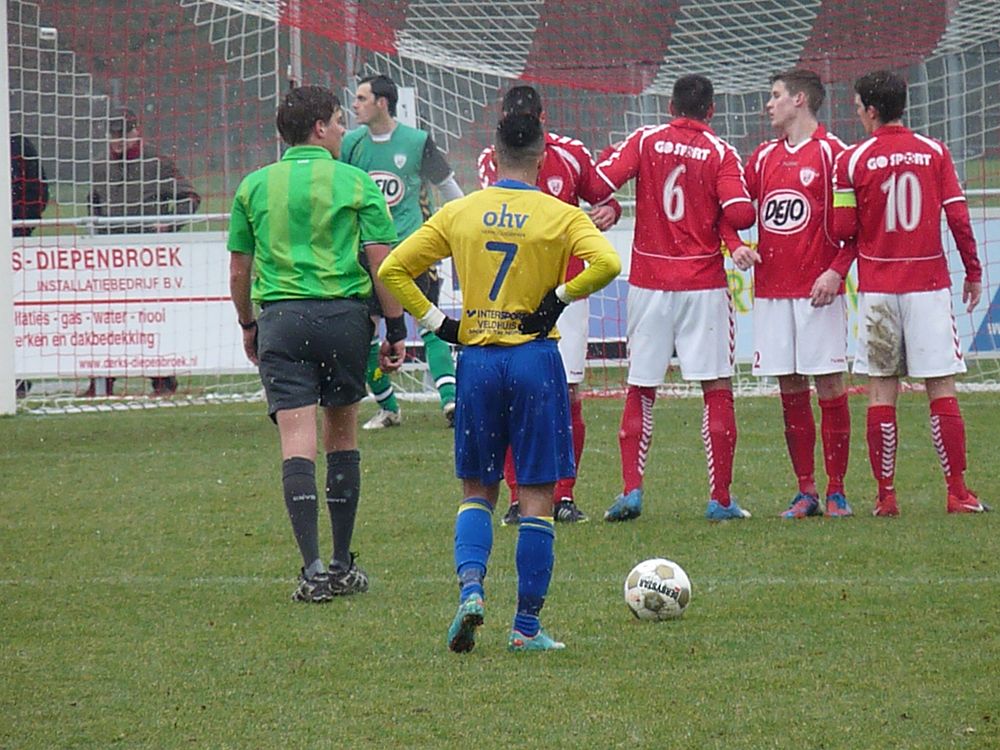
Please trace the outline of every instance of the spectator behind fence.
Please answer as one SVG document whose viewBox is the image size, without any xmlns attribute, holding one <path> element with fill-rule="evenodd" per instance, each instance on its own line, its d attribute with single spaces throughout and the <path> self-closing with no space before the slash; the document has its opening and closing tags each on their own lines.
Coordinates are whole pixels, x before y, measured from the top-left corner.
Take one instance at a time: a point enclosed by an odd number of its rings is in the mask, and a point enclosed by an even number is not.
<svg viewBox="0 0 1000 750">
<path fill-rule="evenodd" d="M 11 167 L 12 215 L 13 220 L 40 219 L 48 203 L 49 196 L 46 178 L 36 147 L 30 139 L 20 135 L 12 135 L 10 139 Z M 18 227 L 13 230 L 14 236 L 30 236 L 35 227 Z"/>
<path fill-rule="evenodd" d="M 49 196 L 45 173 L 42 167 L 36 147 L 30 139 L 20 135 L 12 135 L 10 139 L 12 211 L 12 220 L 40 219 L 48 203 Z M 31 388 L 31 380 L 16 380 L 16 390 L 18 397 L 24 397 Z M 16 237 L 26 237 L 32 234 L 34 227 L 15 226 L 12 233 Z"/>
<path fill-rule="evenodd" d="M 94 164 L 92 189 L 88 199 L 91 214 L 96 217 L 144 217 L 140 220 L 97 224 L 97 233 L 138 233 L 178 231 L 187 221 L 177 221 L 172 217 L 193 214 L 198 210 L 201 200 L 190 181 L 181 175 L 173 161 L 150 150 L 143 141 L 138 120 L 134 112 L 125 107 L 112 114 L 108 124 L 108 158 Z"/>
<path fill-rule="evenodd" d="M 102 234 L 164 232 L 179 231 L 187 222 L 172 218 L 195 213 L 202 200 L 191 183 L 178 170 L 173 160 L 155 153 L 144 145 L 137 116 L 131 109 L 121 108 L 111 115 L 108 125 L 108 158 L 94 164 L 92 189 L 88 197 L 91 215 L 98 217 L 142 217 L 138 220 L 97 224 L 96 232 Z M 155 395 L 172 395 L 177 389 L 177 379 L 172 376 L 150 378 Z M 113 395 L 114 378 L 103 378 L 103 384 L 93 378 L 83 396 Z"/>
</svg>

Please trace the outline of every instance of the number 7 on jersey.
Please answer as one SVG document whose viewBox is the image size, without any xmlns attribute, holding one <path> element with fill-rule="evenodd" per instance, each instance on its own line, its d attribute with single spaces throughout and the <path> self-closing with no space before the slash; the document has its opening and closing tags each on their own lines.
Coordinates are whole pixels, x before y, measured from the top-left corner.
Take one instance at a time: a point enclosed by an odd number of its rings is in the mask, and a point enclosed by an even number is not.
<svg viewBox="0 0 1000 750">
<path fill-rule="evenodd" d="M 494 302 L 497 299 L 499 292 L 508 273 L 515 256 L 518 250 L 518 245 L 515 243 L 492 241 L 488 241 L 485 246 L 488 251 L 504 253 L 504 257 L 501 263 L 494 281 L 489 293 L 489 299 Z"/>
</svg>

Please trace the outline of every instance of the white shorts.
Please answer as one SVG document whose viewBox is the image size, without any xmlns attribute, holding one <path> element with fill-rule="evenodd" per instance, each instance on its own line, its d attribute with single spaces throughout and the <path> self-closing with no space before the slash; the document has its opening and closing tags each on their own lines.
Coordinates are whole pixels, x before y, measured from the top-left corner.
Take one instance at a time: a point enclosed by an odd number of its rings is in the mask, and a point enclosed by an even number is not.
<svg viewBox="0 0 1000 750">
<path fill-rule="evenodd" d="M 627 381 L 630 385 L 653 387 L 661 385 L 675 350 L 679 360 L 683 379 L 691 381 L 704 381 L 733 376 L 735 340 L 735 321 L 729 289 L 724 288 L 693 291 L 662 291 L 629 286 L 627 307 L 629 371 Z"/>
<path fill-rule="evenodd" d="M 589 318 L 589 300 L 585 298 L 573 302 L 564 309 L 557 321 L 557 326 L 560 336 L 558 347 L 563 363 L 567 378 L 567 383 L 572 384 L 582 383 L 584 379 L 587 349 Z"/>
<path fill-rule="evenodd" d="M 898 294 L 878 293 L 859 293 L 859 334 L 858 349 L 853 369 L 855 373 L 886 377 L 907 375 L 920 378 L 942 377 L 966 372 L 967 368 L 963 356 L 952 308 L 950 289 Z"/>
<path fill-rule="evenodd" d="M 754 349 L 752 372 L 754 376 L 809 375 L 823 375 L 847 371 L 847 310 L 844 295 L 839 295 L 831 304 L 823 307 L 813 307 L 809 299 L 775 299 L 755 298 L 753 307 Z"/>
</svg>

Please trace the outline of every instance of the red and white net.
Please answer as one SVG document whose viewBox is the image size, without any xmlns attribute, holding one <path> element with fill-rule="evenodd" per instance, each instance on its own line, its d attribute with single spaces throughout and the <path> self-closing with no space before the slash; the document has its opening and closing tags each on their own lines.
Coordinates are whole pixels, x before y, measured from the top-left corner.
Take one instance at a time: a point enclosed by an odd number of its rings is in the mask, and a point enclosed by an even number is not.
<svg viewBox="0 0 1000 750">
<path fill-rule="evenodd" d="M 8 1 L 11 131 L 33 142 L 49 185 L 49 203 L 32 235 L 14 237 L 15 375 L 33 382 L 25 403 L 37 407 L 124 406 L 153 404 L 151 378 L 176 377 L 179 387 L 170 400 L 253 396 L 260 387 L 242 354 L 227 289 L 226 217 L 234 190 L 242 176 L 280 153 L 273 124 L 276 102 L 290 84 L 327 84 L 348 103 L 358 77 L 382 72 L 415 92 L 416 120 L 446 152 L 464 190 L 476 188 L 476 156 L 491 141 L 502 91 L 519 79 L 540 88 L 551 130 L 582 140 L 595 154 L 641 125 L 666 121 L 668 93 L 676 76 L 697 71 L 712 77 L 716 90 L 715 130 L 745 157 L 770 134 L 763 111 L 772 72 L 800 64 L 818 71 L 829 87 L 821 119 L 846 142 L 862 136 L 853 110 L 852 80 L 876 67 L 899 70 L 910 82 L 909 126 L 948 143 L 966 187 L 985 272 L 985 297 L 976 313 L 958 318 L 971 365 L 968 383 L 999 383 L 1000 312 L 994 299 L 1000 279 L 1000 143 L 1000 6 L 995 0 L 887 3 L 870 0 L 809 0 L 628 3 L 624 2 L 515 0 L 480 3 L 419 0 L 101 0 Z M 170 221 L 180 231 L 108 234 L 112 222 L 95 221 L 90 199 L 96 166 L 108 151 L 107 117 L 122 106 L 133 109 L 146 147 L 173 160 L 201 198 L 195 215 Z M 589 383 L 595 391 L 613 392 L 623 384 L 624 279 L 591 299 Z M 730 274 L 739 317 L 738 357 L 748 359 L 751 296 L 746 276 Z M 632 239 L 628 189 L 620 195 L 627 212 L 611 238 L 626 256 Z M 79 400 L 77 394 L 107 377 L 115 378 L 113 398 Z M 399 384 L 415 393 L 427 388 L 418 373 Z M 743 391 L 762 387 L 753 377 L 738 376 Z M 956 255 L 949 260 L 957 279 L 962 271 Z"/>
</svg>

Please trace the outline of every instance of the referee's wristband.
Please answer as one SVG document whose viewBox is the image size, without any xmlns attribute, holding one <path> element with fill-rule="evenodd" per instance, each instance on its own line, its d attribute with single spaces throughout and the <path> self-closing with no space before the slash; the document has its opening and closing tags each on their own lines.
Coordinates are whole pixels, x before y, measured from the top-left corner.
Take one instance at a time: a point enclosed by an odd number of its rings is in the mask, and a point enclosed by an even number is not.
<svg viewBox="0 0 1000 750">
<path fill-rule="evenodd" d="M 386 328 L 386 339 L 391 345 L 397 342 L 405 339 L 407 335 L 407 331 L 404 316 L 392 318 L 385 318 Z"/>
<path fill-rule="evenodd" d="M 257 326 L 257 321 L 253 320 L 247 323 L 238 320 L 238 323 L 243 330 L 247 331 L 255 329 Z"/>
</svg>

